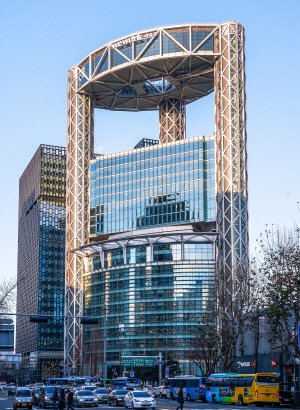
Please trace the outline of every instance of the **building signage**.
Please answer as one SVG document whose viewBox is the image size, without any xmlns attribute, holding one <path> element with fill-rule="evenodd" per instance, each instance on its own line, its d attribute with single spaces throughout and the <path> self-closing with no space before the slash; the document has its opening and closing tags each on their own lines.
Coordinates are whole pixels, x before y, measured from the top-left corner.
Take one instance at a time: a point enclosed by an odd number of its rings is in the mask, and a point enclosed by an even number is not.
<svg viewBox="0 0 300 410">
<path fill-rule="evenodd" d="M 122 361 L 122 366 L 127 367 L 149 367 L 154 366 L 157 360 L 157 356 L 122 356 L 121 363 Z"/>
<path fill-rule="evenodd" d="M 125 46 L 139 41 L 143 41 L 150 38 L 154 37 L 155 33 L 156 32 L 152 32 L 148 33 L 142 34 L 137 34 L 121 40 L 110 45 L 114 48 L 121 48 Z"/>
<path fill-rule="evenodd" d="M 237 361 L 237 366 L 238 368 L 249 367 L 253 367 L 253 369 L 256 365 L 256 362 L 254 361 Z"/>
</svg>

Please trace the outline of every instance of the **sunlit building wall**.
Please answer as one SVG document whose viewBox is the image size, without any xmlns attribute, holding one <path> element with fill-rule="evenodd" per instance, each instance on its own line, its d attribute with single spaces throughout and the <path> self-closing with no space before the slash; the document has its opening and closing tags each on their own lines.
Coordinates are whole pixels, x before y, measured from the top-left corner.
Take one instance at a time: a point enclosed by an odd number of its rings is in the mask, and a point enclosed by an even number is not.
<svg viewBox="0 0 300 410">
<path fill-rule="evenodd" d="M 16 353 L 22 353 L 23 367 L 28 369 L 27 379 L 42 380 L 50 373 L 59 374 L 61 362 L 63 358 L 63 341 L 64 333 L 63 329 L 64 299 L 65 212 L 65 189 L 66 149 L 62 147 L 40 145 L 21 177 L 19 188 L 19 215 L 18 248 L 17 295 L 17 312 L 22 316 L 17 316 L 16 329 Z M 29 314 L 45 315 L 49 318 L 47 323 L 29 323 Z"/>
</svg>

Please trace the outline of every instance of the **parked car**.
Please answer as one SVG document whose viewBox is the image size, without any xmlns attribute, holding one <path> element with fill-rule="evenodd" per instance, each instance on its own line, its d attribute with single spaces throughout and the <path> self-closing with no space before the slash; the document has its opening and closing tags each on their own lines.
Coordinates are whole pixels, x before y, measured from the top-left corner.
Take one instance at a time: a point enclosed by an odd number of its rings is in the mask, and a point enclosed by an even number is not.
<svg viewBox="0 0 300 410">
<path fill-rule="evenodd" d="M 120 405 L 123 406 L 124 404 L 124 398 L 128 391 L 124 389 L 122 390 L 114 390 L 109 394 L 108 403 L 109 407 L 112 404 L 116 406 Z"/>
<path fill-rule="evenodd" d="M 162 385 L 162 386 L 155 387 L 154 390 L 155 397 L 157 397 L 166 398 L 167 396 L 167 392 L 168 386 L 166 386 Z"/>
<path fill-rule="evenodd" d="M 45 408 L 49 407 L 53 407 L 53 396 L 54 388 L 58 388 L 57 389 L 59 395 L 60 391 L 62 388 L 61 386 L 57 386 L 48 385 L 41 387 L 39 396 L 38 400 L 39 404 L 39 406 Z"/>
<path fill-rule="evenodd" d="M 159 397 L 162 398 L 169 398 L 170 396 L 170 390 L 169 386 L 164 386 L 164 387 L 161 391 Z"/>
<path fill-rule="evenodd" d="M 73 401 L 73 405 L 76 407 L 83 407 L 92 406 L 97 407 L 98 405 L 98 400 L 94 393 L 88 390 L 79 390 L 74 393 Z"/>
<path fill-rule="evenodd" d="M 28 409 L 32 409 L 33 401 L 32 393 L 31 390 L 25 387 L 21 387 L 17 388 L 13 398 L 13 409 L 15 410 L 20 407 L 24 408 L 25 407 Z"/>
<path fill-rule="evenodd" d="M 279 400 L 281 405 L 292 405 L 294 404 L 294 400 L 293 393 L 289 391 L 281 390 L 279 392 Z"/>
<path fill-rule="evenodd" d="M 125 408 L 131 407 L 132 409 L 139 408 L 151 407 L 154 410 L 156 409 L 156 401 L 154 397 L 149 393 L 144 391 L 131 391 L 133 392 L 128 392 L 124 398 L 124 404 Z"/>
<path fill-rule="evenodd" d="M 94 394 L 97 398 L 98 399 L 98 403 L 108 403 L 109 391 L 107 389 L 103 388 L 99 388 L 93 391 Z"/>
</svg>

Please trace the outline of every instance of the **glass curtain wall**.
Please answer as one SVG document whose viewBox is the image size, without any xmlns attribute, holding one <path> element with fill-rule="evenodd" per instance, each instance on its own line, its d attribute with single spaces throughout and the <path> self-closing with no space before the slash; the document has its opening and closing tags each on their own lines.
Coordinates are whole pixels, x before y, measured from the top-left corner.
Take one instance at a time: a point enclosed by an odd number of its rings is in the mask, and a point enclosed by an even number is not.
<svg viewBox="0 0 300 410">
<path fill-rule="evenodd" d="M 160 144 L 121 153 L 99 156 L 91 164 L 90 235 L 95 236 L 110 233 L 115 233 L 167 225 L 175 225 L 201 221 L 210 222 L 215 220 L 215 177 L 214 142 L 212 138 L 199 137 L 165 144 Z"/>
</svg>

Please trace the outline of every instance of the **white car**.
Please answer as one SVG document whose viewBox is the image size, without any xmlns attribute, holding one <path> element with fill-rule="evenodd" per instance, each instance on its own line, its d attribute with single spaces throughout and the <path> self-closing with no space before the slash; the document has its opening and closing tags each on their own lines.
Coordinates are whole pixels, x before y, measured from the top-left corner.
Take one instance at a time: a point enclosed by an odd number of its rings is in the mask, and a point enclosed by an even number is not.
<svg viewBox="0 0 300 410">
<path fill-rule="evenodd" d="M 129 408 L 129 407 L 133 409 L 140 408 L 150 408 L 154 410 L 156 409 L 156 400 L 152 396 L 150 393 L 143 391 L 130 391 L 125 395 L 124 400 L 124 404 L 125 408 Z"/>
<path fill-rule="evenodd" d="M 156 397 L 166 398 L 167 396 L 167 392 L 168 386 L 166 386 L 162 385 L 162 386 L 155 387 L 154 389 L 154 393 Z"/>
</svg>

